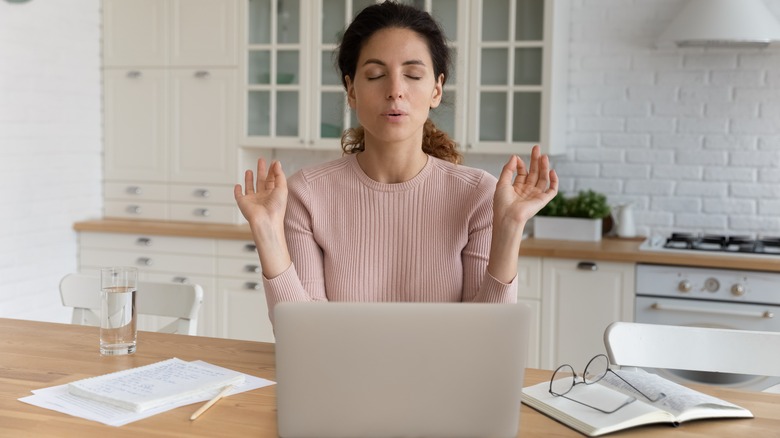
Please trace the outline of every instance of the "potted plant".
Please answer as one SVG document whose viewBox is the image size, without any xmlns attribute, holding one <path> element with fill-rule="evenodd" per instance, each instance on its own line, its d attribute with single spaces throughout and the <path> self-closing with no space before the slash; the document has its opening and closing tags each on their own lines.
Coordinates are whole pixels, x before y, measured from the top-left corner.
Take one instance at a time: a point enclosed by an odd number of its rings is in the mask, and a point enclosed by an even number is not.
<svg viewBox="0 0 780 438">
<path fill-rule="evenodd" d="M 542 239 L 550 239 L 588 241 L 600 241 L 602 235 L 603 219 L 610 216 L 611 210 L 605 195 L 591 190 L 581 191 L 576 196 L 566 197 L 559 192 L 534 218 L 534 237 Z"/>
</svg>

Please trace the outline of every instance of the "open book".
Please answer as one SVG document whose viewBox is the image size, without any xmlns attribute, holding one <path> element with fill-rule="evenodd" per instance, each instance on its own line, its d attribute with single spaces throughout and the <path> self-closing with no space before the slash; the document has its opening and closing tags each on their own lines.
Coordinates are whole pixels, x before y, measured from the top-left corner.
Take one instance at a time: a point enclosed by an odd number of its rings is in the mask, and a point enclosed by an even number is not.
<svg viewBox="0 0 780 438">
<path fill-rule="evenodd" d="M 653 403 L 627 385 L 610 372 L 599 382 L 589 385 L 576 385 L 566 396 L 595 407 L 608 411 L 621 405 L 631 398 L 635 400 L 613 413 L 607 414 L 563 397 L 555 396 L 549 393 L 550 382 L 546 381 L 523 389 L 522 402 L 588 436 L 598 436 L 637 426 L 656 423 L 667 423 L 674 425 L 691 420 L 710 418 L 752 418 L 753 414 L 748 410 L 723 400 L 702 393 L 675 383 L 656 375 L 641 370 L 636 372 L 626 371 L 615 371 L 646 395 L 654 399 L 662 393 L 666 395 Z"/>
<path fill-rule="evenodd" d="M 206 366 L 191 362 L 182 361 L 178 357 L 147 365 L 68 383 L 68 390 L 70 394 L 109 404 L 137 412 L 141 412 L 190 397 L 201 392 L 210 391 L 230 385 L 241 385 L 244 381 L 244 374 L 225 369 Z"/>
</svg>

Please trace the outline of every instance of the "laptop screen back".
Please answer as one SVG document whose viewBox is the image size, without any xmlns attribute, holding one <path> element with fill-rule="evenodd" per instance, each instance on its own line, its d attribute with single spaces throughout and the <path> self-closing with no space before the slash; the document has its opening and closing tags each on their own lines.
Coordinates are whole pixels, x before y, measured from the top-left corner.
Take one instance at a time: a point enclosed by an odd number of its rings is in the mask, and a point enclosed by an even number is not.
<svg viewBox="0 0 780 438">
<path fill-rule="evenodd" d="M 530 311 L 524 304 L 408 303 L 281 303 L 275 309 L 278 428 L 280 437 L 359 437 L 426 436 L 435 437 L 516 436 L 519 422 L 520 398 L 526 361 Z"/>
</svg>

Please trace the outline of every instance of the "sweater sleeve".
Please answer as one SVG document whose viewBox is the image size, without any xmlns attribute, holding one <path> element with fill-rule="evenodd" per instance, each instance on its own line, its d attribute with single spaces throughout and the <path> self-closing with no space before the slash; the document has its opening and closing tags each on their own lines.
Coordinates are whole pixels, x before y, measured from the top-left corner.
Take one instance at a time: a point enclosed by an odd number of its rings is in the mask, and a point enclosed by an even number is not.
<svg viewBox="0 0 780 438">
<path fill-rule="evenodd" d="M 463 271 L 463 302 L 512 303 L 517 303 L 517 276 L 509 283 L 504 283 L 498 280 L 488 273 L 487 266 L 489 259 L 492 235 L 492 218 L 493 196 L 497 179 L 486 172 L 474 191 L 475 200 L 473 209 L 468 225 L 468 241 L 462 253 Z"/>
<path fill-rule="evenodd" d="M 321 249 L 316 241 L 312 230 L 313 224 L 308 192 L 303 174 L 299 172 L 290 177 L 288 184 L 289 189 L 287 207 L 285 218 L 285 235 L 292 262 L 289 268 L 279 275 L 270 279 L 263 277 L 264 286 L 269 313 L 269 317 L 273 323 L 273 309 L 277 303 L 287 301 L 327 301 L 324 285 L 323 258 Z"/>
</svg>

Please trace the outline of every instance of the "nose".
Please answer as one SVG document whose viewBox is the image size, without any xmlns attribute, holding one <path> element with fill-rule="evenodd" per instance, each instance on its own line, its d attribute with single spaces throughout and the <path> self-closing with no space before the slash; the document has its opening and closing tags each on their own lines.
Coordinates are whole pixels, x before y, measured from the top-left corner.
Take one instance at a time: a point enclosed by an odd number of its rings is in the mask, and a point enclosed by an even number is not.
<svg viewBox="0 0 780 438">
<path fill-rule="evenodd" d="M 403 98 L 404 93 L 402 90 L 403 86 L 403 82 L 399 75 L 392 75 L 388 82 L 387 99 L 394 100 Z"/>
</svg>

